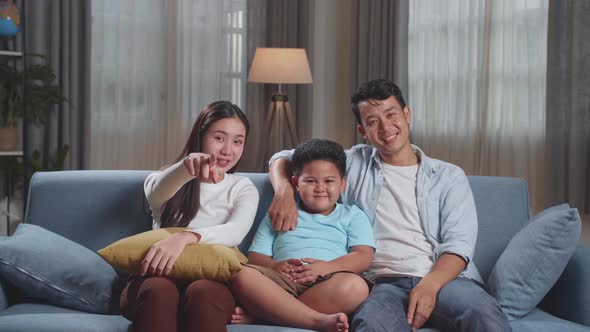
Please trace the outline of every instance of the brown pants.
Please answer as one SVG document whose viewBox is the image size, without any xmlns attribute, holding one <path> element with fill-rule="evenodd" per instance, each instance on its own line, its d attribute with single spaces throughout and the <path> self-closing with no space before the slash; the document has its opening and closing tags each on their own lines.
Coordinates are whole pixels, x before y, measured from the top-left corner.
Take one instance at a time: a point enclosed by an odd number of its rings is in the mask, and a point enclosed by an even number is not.
<svg viewBox="0 0 590 332">
<path fill-rule="evenodd" d="M 252 264 L 241 264 L 256 270 L 268 278 L 292 295 L 297 298 L 312 287 L 329 279 L 336 274 L 341 273 L 348 273 L 356 275 L 363 279 L 366 282 L 370 292 L 375 284 L 361 274 L 349 271 L 337 271 L 323 275 L 318 275 L 316 281 L 304 283 L 296 283 L 284 275 L 270 268 Z"/>
<path fill-rule="evenodd" d="M 204 331 L 211 332 L 225 332 L 227 323 L 231 320 L 231 315 L 236 304 L 232 294 L 224 284 L 208 280 L 198 280 L 191 283 L 186 287 L 178 285 L 166 277 L 139 277 L 135 276 L 130 278 L 121 295 L 120 304 L 124 316 L 133 322 L 133 332 L 148 332 L 152 331 L 165 332 L 189 331 L 194 332 Z"/>
</svg>

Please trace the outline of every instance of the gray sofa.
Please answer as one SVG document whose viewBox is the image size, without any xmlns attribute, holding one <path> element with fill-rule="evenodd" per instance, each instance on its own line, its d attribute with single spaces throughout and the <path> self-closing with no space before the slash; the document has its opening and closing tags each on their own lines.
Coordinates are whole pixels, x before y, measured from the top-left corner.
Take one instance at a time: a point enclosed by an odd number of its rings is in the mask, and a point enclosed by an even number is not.
<svg viewBox="0 0 590 332">
<path fill-rule="evenodd" d="M 151 223 L 143 197 L 142 183 L 148 171 L 64 171 L 66 172 L 36 173 L 31 180 L 26 222 L 41 226 L 83 245 L 95 251 L 119 239 L 150 229 Z M 520 179 L 492 177 L 469 177 L 479 216 L 479 234 L 474 260 L 485 281 L 494 264 L 511 238 L 529 221 L 529 196 L 526 182 Z M 580 245 L 559 280 L 537 309 L 521 319 L 511 322 L 514 331 L 590 331 L 590 247 Z M 43 304 L 18 301 L 19 295 L 0 275 L 0 331 L 14 332 L 29 331 L 75 332 L 88 331 L 132 331 L 132 323 L 120 315 L 96 315 Z M 267 174 L 245 174 L 256 184 L 261 196 L 255 225 L 239 248 L 245 252 L 261 219 L 265 214 L 273 194 Z M 229 326 L 229 332 L 248 331 L 304 331 L 296 329 L 268 326 Z M 419 331 L 435 331 L 430 329 L 423 329 Z"/>
</svg>

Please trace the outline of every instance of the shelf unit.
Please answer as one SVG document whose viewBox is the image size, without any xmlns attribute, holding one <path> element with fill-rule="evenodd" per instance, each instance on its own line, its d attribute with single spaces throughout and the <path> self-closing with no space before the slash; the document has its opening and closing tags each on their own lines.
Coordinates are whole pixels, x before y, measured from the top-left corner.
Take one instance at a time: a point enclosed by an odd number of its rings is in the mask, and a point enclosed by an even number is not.
<svg viewBox="0 0 590 332">
<path fill-rule="evenodd" d="M 24 156 L 24 155 L 23 151 L 0 151 L 0 157 L 9 156 L 15 157 Z"/>
<path fill-rule="evenodd" d="M 16 51 L 12 51 L 0 50 L 0 56 L 7 56 L 18 57 L 22 57 L 23 53 L 21 52 Z"/>
<path fill-rule="evenodd" d="M 21 60 L 23 69 L 23 80 L 27 65 L 25 59 L 26 50 L 25 21 L 25 1 L 16 1 L 19 8 L 21 19 L 21 28 L 15 37 L 8 38 L 6 37 L 0 37 L 4 41 L 3 46 L 7 45 L 9 49 L 0 49 L 0 58 L 13 58 L 10 60 L 16 65 L 16 60 Z M 21 150 L 17 151 L 0 151 L 0 158 L 23 158 L 23 210 L 23 223 L 25 214 L 28 188 L 28 183 L 26 175 L 28 173 L 27 158 L 27 136 L 28 132 L 27 123 L 27 108 L 25 102 L 28 90 L 26 88 L 23 92 L 22 114 L 23 114 L 21 122 L 20 143 Z M 5 174 L 4 182 L 6 190 L 6 214 L 5 218 L 6 226 L 6 236 L 10 235 L 10 210 L 11 196 L 14 189 L 13 176 L 9 170 L 2 170 Z M 17 49 L 20 40 L 20 50 Z M 10 44 L 14 45 L 11 50 Z"/>
<path fill-rule="evenodd" d="M 11 58 L 18 59 L 24 60 L 23 52 L 19 51 L 9 50 L 0 50 L 0 58 L 5 57 Z M 0 151 L 0 157 L 20 157 L 24 156 L 24 151 L 20 150 L 22 151 Z M 23 122 L 22 126 L 24 127 L 25 118 L 23 116 Z M 21 138 L 21 145 L 24 146 L 24 143 Z M 24 48 L 24 44 L 20 47 Z M 24 106 L 23 104 L 23 108 L 24 110 Z M 22 33 L 22 30 L 21 32 L 18 33 Z M 13 38 L 16 39 L 16 37 Z"/>
</svg>

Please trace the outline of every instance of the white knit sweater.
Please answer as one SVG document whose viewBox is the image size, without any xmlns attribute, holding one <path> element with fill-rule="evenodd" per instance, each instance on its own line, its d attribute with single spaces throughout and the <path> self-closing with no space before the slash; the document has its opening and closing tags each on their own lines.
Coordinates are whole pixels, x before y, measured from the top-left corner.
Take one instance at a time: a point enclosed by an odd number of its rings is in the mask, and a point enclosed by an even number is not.
<svg viewBox="0 0 590 332">
<path fill-rule="evenodd" d="M 216 184 L 200 183 L 200 196 L 199 209 L 196 215 L 187 227 L 192 231 L 201 235 L 200 243 L 219 244 L 229 246 L 237 246 L 244 238 L 252 226 L 256 213 L 259 199 L 259 195 L 255 186 L 247 177 L 226 173 L 223 180 Z M 152 212 L 154 229 L 160 228 L 160 219 L 164 204 L 186 183 L 194 178 L 188 172 L 181 161 L 162 171 L 156 171 L 149 174 L 144 183 L 144 191 Z"/>
</svg>

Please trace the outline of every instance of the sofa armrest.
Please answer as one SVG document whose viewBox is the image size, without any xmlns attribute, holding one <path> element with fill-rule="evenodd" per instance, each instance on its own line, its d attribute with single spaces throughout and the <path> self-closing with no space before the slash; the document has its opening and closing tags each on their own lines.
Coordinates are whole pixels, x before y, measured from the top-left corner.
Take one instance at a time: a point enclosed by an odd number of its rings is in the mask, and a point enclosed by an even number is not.
<svg viewBox="0 0 590 332">
<path fill-rule="evenodd" d="M 589 280 L 590 272 L 590 247 L 585 245 L 579 245 L 559 279 L 541 303 L 540 307 L 546 311 L 558 317 L 583 325 L 590 326 L 590 284 Z"/>
</svg>

